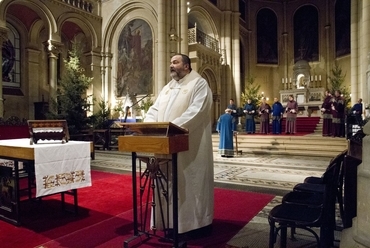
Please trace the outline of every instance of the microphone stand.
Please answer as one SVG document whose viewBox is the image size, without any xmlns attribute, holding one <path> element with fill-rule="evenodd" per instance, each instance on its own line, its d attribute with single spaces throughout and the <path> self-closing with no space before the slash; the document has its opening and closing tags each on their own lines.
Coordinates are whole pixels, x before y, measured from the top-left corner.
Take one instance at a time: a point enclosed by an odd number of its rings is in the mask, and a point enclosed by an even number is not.
<svg viewBox="0 0 370 248">
<path fill-rule="evenodd" d="M 127 119 L 127 117 L 129 109 L 136 105 L 145 98 L 149 96 L 151 94 L 148 94 L 146 95 L 139 100 L 137 102 L 130 106 L 126 106 L 125 113 L 124 121 L 122 122 L 126 123 Z"/>
</svg>

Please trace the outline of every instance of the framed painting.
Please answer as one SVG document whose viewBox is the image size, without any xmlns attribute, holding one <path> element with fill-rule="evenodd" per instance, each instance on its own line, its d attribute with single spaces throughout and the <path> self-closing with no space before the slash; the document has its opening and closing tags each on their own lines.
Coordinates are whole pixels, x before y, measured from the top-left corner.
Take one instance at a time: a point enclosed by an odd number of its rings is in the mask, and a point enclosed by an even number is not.
<svg viewBox="0 0 370 248">
<path fill-rule="evenodd" d="M 116 78 L 115 93 L 116 97 L 122 97 L 128 92 L 139 95 L 147 94 L 151 94 L 153 90 L 153 43 L 152 32 L 147 22 L 141 19 L 134 19 L 125 25 L 119 37 L 118 44 L 117 76 Z"/>
</svg>

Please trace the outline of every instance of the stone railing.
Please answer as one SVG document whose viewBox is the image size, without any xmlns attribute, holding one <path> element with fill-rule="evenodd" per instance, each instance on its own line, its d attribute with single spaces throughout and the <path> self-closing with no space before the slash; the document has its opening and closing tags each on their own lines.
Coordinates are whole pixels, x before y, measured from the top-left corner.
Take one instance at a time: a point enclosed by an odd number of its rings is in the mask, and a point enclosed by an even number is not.
<svg viewBox="0 0 370 248">
<path fill-rule="evenodd" d="M 70 5 L 80 9 L 88 12 L 91 13 L 93 12 L 93 5 L 92 1 L 80 0 L 61 0 L 61 1 L 66 3 Z"/>
</svg>

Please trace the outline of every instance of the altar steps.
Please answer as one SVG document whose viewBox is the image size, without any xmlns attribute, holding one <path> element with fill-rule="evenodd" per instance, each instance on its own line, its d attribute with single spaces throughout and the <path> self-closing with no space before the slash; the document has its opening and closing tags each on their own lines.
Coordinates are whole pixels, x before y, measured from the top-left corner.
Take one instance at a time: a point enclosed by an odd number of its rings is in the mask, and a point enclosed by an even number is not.
<svg viewBox="0 0 370 248">
<path fill-rule="evenodd" d="M 322 119 L 319 117 L 298 117 L 296 123 L 297 130 L 298 132 L 307 133 L 312 133 L 317 132 L 315 131 L 320 132 L 320 125 L 322 128 Z M 284 134 L 285 130 L 286 122 L 286 118 L 284 117 L 281 122 L 282 131 Z M 239 131 L 245 131 L 245 120 L 243 120 L 243 123 L 238 127 Z M 257 120 L 256 127 L 256 133 L 260 132 L 259 131 L 260 125 Z M 272 129 L 272 124 L 270 124 L 270 132 Z"/>
<path fill-rule="evenodd" d="M 299 134 L 295 135 L 257 135 L 259 134 L 248 135 L 244 133 L 238 133 L 237 139 L 238 151 L 242 151 L 242 154 L 256 154 L 296 156 L 308 156 L 333 157 L 347 148 L 347 140 L 343 138 L 321 137 L 323 136 L 314 134 L 302 135 Z M 219 134 L 213 134 L 212 139 L 214 153 L 218 151 L 219 139 Z M 236 149 L 235 137 L 234 139 L 234 149 Z"/>
<path fill-rule="evenodd" d="M 317 127 L 317 126 L 320 122 L 321 117 L 298 117 L 296 121 L 296 127 L 298 132 L 309 133 L 313 133 Z M 286 118 L 283 118 L 282 123 L 282 130 L 283 134 L 285 132 Z M 269 130 L 272 130 L 272 127 L 270 127 L 271 129 Z"/>
</svg>

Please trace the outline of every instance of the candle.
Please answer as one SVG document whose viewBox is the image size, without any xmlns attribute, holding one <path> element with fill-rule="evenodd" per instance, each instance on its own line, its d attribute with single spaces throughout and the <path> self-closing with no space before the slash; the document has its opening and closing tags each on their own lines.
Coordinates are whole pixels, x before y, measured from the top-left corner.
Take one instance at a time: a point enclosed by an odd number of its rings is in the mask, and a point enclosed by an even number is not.
<svg viewBox="0 0 370 248">
<path fill-rule="evenodd" d="M 292 82 L 292 78 L 290 78 L 290 84 Z"/>
<path fill-rule="evenodd" d="M 284 84 L 284 78 L 282 78 L 282 84 Z"/>
<path fill-rule="evenodd" d="M 288 83 L 288 79 L 287 78 L 285 79 L 286 83 Z"/>
<path fill-rule="evenodd" d="M 317 75 L 315 75 L 315 81 L 317 81 Z"/>
<path fill-rule="evenodd" d="M 319 81 L 321 81 L 321 75 L 319 75 Z"/>
<path fill-rule="evenodd" d="M 311 78 L 311 81 L 313 81 L 313 76 L 309 77 Z"/>
</svg>

